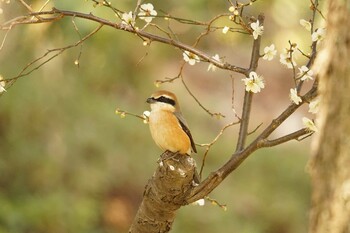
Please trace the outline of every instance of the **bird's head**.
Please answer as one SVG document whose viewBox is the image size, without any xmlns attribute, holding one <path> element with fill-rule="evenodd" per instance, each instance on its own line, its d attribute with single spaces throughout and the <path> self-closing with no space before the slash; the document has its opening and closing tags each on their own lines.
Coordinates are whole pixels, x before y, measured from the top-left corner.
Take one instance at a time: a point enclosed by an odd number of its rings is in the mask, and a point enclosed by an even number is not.
<svg viewBox="0 0 350 233">
<path fill-rule="evenodd" d="M 151 97 L 148 98 L 146 102 L 150 104 L 152 110 L 165 110 L 173 112 L 178 111 L 179 111 L 179 104 L 175 95 L 171 92 L 163 90 L 161 90 L 152 94 Z"/>
</svg>

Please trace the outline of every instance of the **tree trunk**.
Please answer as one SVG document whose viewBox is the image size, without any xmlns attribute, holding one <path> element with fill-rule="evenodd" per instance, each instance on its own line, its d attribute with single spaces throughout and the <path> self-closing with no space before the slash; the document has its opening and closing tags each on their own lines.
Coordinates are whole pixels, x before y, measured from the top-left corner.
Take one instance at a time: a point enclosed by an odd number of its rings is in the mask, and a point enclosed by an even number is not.
<svg viewBox="0 0 350 233">
<path fill-rule="evenodd" d="M 310 215 L 310 220 L 309 233 L 350 233 L 350 27 L 350 5 L 348 0 L 328 0 L 327 33 L 323 49 L 319 54 L 315 62 L 315 66 L 318 70 L 319 78 L 319 94 L 321 98 L 320 109 L 317 121 L 319 132 L 315 136 L 313 146 L 313 155 L 310 161 L 310 173 L 312 181 L 313 190 L 312 197 L 312 205 Z"/>
<path fill-rule="evenodd" d="M 175 213 L 181 206 L 186 205 L 186 198 L 194 186 L 194 179 L 196 166 L 195 162 L 191 157 L 186 155 L 176 154 L 166 151 L 162 155 L 159 161 L 158 167 L 152 178 L 149 181 L 145 189 L 143 200 L 140 206 L 132 224 L 129 230 L 129 233 L 162 233 L 169 232 L 172 226 L 175 217 Z"/>
</svg>

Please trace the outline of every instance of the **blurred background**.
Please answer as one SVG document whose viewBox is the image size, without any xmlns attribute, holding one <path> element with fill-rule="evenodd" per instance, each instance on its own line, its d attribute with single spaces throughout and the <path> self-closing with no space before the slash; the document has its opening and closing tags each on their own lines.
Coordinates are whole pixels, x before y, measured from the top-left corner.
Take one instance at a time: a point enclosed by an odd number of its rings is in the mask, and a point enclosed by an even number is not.
<svg viewBox="0 0 350 233">
<path fill-rule="evenodd" d="M 0 233 L 50 233 L 127 232 L 142 198 L 144 187 L 156 168 L 156 162 L 161 152 L 151 139 L 148 126 L 139 119 L 129 116 L 122 118 L 115 114 L 116 107 L 139 115 L 150 107 L 144 101 L 156 89 L 155 81 L 177 76 L 182 63 L 182 51 L 156 42 L 146 47 L 137 36 L 105 27 L 79 47 L 70 49 L 29 75 L 21 78 L 0 97 Z M 228 232 L 256 233 L 260 232 L 279 233 L 305 232 L 307 228 L 310 188 L 307 167 L 310 139 L 299 142 L 294 141 L 274 148 L 262 149 L 254 153 L 211 194 L 211 198 L 227 206 L 227 211 L 209 203 L 202 207 L 189 205 L 178 210 L 172 232 Z M 250 130 L 255 129 L 259 124 L 264 123 L 257 132 L 248 137 L 250 141 L 289 105 L 289 89 L 293 87 L 292 72 L 279 63 L 279 53 L 289 45 L 287 41 L 296 42 L 303 51 L 309 52 L 311 34 L 298 24 L 301 18 L 308 20 L 312 17 L 308 1 L 269 0 L 256 2 L 245 10 L 247 16 L 255 16 L 264 12 L 265 20 L 262 48 L 274 43 L 279 52 L 272 62 L 261 60 L 257 72 L 265 78 L 266 89 L 254 96 Z M 208 64 L 202 62 L 192 66 L 186 65 L 183 72 L 184 79 L 191 91 L 209 111 L 225 114 L 225 118 L 217 119 L 208 115 L 186 91 L 180 80 L 159 87 L 175 92 L 178 96 L 196 143 L 210 143 L 225 124 L 235 120 L 232 110 L 232 95 L 234 86 L 234 108 L 240 115 L 244 89 L 241 75 L 225 71 L 207 72 Z M 10 32 L 0 52 L 0 74 L 5 78 L 14 77 L 30 62 L 44 54 L 47 50 L 73 44 L 80 39 L 70 17 L 53 23 L 15 26 Z M 220 29 L 201 41 L 198 48 L 212 55 L 219 54 L 222 59 L 238 66 L 245 67 L 249 65 L 252 41 L 252 36 L 235 33 L 223 34 Z M 206 21 L 221 13 L 228 13 L 229 1 L 192 0 L 188 1 L 151 1 L 160 16 L 166 12 L 178 17 Z M 204 171 L 204 177 L 228 160 L 235 148 L 238 125 L 227 130 L 209 152 Z M 67 1 L 56 1 L 49 2 L 47 9 L 52 7 L 89 13 L 117 22 L 118 18 L 109 10 L 102 7 L 94 7 L 92 2 L 87 0 Z M 171 27 L 181 41 L 192 45 L 203 28 L 157 18 L 152 21 L 166 28 Z M 301 118 L 308 113 L 305 105 L 279 128 L 273 136 L 277 137 L 302 127 Z M 17 16 L 25 14 L 26 10 L 16 1 L 0 1 L 2 12 L 0 18 L 2 23 Z M 76 18 L 74 21 L 82 37 L 96 28 L 97 24 Z M 127 12 L 134 9 L 136 1 L 110 1 L 119 9 Z M 193 156 L 200 167 L 205 148 L 199 148 L 199 153 Z M 226 17 L 216 22 L 217 26 L 234 26 Z M 34 9 L 39 9 L 46 1 L 28 1 Z M 307 61 L 300 56 L 297 61 L 299 67 Z M 144 22 L 137 20 L 136 25 L 144 26 Z M 80 53 L 79 66 L 74 64 Z M 5 31 L 1 31 L 1 40 L 5 35 Z M 149 26 L 150 33 L 156 31 Z"/>
</svg>

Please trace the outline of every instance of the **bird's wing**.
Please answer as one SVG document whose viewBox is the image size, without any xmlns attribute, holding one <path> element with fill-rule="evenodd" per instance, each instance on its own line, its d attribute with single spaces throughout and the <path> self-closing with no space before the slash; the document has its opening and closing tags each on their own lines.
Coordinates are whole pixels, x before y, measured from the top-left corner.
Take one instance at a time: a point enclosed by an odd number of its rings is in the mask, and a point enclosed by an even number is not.
<svg viewBox="0 0 350 233">
<path fill-rule="evenodd" d="M 196 147 L 190 131 L 189 129 L 186 121 L 181 113 L 182 112 L 174 112 L 174 114 L 178 120 L 183 130 L 188 136 L 190 140 L 191 144 L 191 145 L 193 152 L 197 153 Z"/>
</svg>

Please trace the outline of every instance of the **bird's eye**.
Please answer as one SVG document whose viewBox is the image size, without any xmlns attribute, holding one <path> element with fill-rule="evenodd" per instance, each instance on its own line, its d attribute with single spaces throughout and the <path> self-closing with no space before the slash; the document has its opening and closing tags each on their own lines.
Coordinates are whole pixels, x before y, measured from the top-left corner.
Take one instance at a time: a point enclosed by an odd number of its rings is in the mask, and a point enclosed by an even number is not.
<svg viewBox="0 0 350 233">
<path fill-rule="evenodd" d="M 161 96 L 157 98 L 156 97 L 156 101 L 165 103 L 169 104 L 173 106 L 175 106 L 175 104 L 176 104 L 174 100 L 166 97 L 165 96 Z"/>
</svg>

